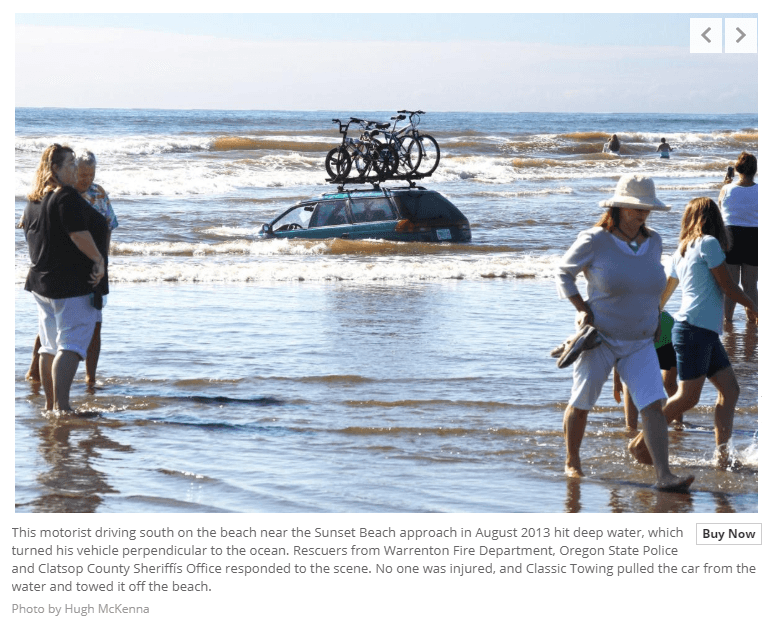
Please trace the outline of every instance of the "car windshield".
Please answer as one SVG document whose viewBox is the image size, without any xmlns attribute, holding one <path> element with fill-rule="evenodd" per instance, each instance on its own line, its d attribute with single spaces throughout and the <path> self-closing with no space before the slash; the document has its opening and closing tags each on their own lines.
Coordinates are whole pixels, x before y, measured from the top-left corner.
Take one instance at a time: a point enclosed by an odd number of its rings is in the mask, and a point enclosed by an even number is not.
<svg viewBox="0 0 769 630">
<path fill-rule="evenodd" d="M 351 211 L 354 223 L 358 223 L 394 220 L 397 218 L 393 208 L 386 198 L 359 198 L 351 200 Z"/>
<path fill-rule="evenodd" d="M 458 221 L 463 219 L 461 212 L 449 201 L 438 193 L 430 191 L 409 191 L 394 197 L 402 215 L 412 220 L 442 219 Z"/>
<path fill-rule="evenodd" d="M 272 223 L 272 229 L 275 231 L 280 231 L 287 228 L 291 225 L 298 225 L 302 228 L 307 228 L 309 224 L 315 205 L 304 205 L 290 210 Z"/>
</svg>

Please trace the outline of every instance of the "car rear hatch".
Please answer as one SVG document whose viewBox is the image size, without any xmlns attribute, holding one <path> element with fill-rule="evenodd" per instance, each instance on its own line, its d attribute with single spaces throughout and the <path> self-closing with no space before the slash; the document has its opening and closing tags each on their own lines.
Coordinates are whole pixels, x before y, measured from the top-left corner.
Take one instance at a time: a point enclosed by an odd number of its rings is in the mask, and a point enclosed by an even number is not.
<svg viewBox="0 0 769 630">
<path fill-rule="evenodd" d="M 396 228 L 396 232 L 405 233 L 411 233 L 419 237 L 415 240 L 436 242 L 447 241 L 462 242 L 471 241 L 471 232 L 469 222 L 465 216 L 447 199 L 437 192 L 433 191 L 415 189 L 406 191 L 393 191 L 392 196 L 400 213 L 401 219 Z"/>
</svg>

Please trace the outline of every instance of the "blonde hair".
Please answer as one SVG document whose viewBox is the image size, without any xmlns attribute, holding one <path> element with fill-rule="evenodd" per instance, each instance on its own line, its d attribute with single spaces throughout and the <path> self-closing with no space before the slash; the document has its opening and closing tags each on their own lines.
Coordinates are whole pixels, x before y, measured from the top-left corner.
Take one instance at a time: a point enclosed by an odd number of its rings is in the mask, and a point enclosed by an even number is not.
<svg viewBox="0 0 769 630">
<path fill-rule="evenodd" d="M 31 201 L 36 202 L 42 200 L 48 193 L 57 189 L 60 185 L 53 170 L 54 165 L 60 168 L 68 154 L 74 154 L 74 151 L 69 147 L 64 145 L 54 144 L 46 148 L 42 154 L 40 163 L 36 172 L 35 179 L 32 190 L 27 198 Z"/>
<path fill-rule="evenodd" d="M 681 255 L 685 255 L 687 247 L 696 239 L 706 235 L 712 236 L 718 240 L 723 251 L 727 253 L 731 248 L 731 240 L 730 235 L 724 224 L 717 203 L 707 197 L 700 197 L 691 200 L 686 206 L 681 223 L 681 230 L 679 238 L 679 251 Z"/>
</svg>

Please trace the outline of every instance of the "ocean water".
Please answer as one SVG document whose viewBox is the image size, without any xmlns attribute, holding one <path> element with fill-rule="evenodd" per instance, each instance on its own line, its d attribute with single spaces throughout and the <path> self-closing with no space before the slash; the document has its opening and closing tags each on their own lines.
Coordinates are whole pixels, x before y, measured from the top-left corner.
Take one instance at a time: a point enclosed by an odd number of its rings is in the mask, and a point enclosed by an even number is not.
<svg viewBox="0 0 769 630">
<path fill-rule="evenodd" d="M 20 217 L 42 149 L 54 141 L 92 149 L 99 159 L 96 179 L 109 193 L 120 223 L 113 234 L 110 264 L 111 293 L 105 309 L 97 389 L 86 391 L 81 368 L 72 390 L 73 404 L 98 412 L 97 418 L 54 420 L 43 415 L 43 394 L 24 378 L 37 325 L 33 298 L 22 289 L 29 258 L 21 229 L 15 231 L 15 378 L 16 511 L 24 512 L 756 512 L 758 506 L 758 333 L 738 307 L 734 329 L 723 336 L 741 385 L 729 471 L 712 465 L 714 388 L 707 385 L 683 432 L 670 433 L 673 469 L 698 476 L 690 496 L 669 495 L 650 490 L 654 472 L 628 457 L 622 411 L 607 386 L 591 416 L 581 451 L 586 478 L 568 481 L 563 475 L 562 416 L 571 386 L 571 370 L 558 370 L 548 352 L 573 331 L 573 307 L 556 297 L 552 266 L 580 231 L 595 223 L 621 174 L 638 173 L 654 176 L 659 197 L 673 209 L 650 214 L 649 225 L 661 233 L 667 257 L 674 251 L 684 204 L 694 196 L 717 196 L 724 171 L 743 149 L 758 154 L 758 124 L 756 115 L 427 113 L 420 127 L 441 143 L 442 163 L 424 184 L 450 198 L 470 220 L 474 240 L 468 244 L 405 244 L 371 241 L 257 241 L 259 227 L 296 201 L 331 190 L 322 162 L 339 137 L 330 119 L 354 114 L 387 121 L 392 112 L 310 112 L 16 109 L 15 221 Z M 624 146 L 621 158 L 600 153 L 609 134 L 617 132 Z M 669 161 L 653 153 L 662 135 L 675 149 Z"/>
</svg>

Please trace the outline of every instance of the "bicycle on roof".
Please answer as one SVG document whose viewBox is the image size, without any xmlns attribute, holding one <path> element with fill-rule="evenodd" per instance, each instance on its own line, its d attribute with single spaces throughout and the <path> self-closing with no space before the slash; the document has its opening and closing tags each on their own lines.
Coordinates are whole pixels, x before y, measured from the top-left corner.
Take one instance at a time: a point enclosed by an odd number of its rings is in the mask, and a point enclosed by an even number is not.
<svg viewBox="0 0 769 630">
<path fill-rule="evenodd" d="M 333 182 L 343 182 L 348 176 L 354 165 L 358 173 L 358 178 L 366 179 L 371 177 L 372 169 L 376 174 L 373 179 L 385 180 L 396 172 L 398 158 L 396 153 L 387 145 L 377 140 L 373 137 L 377 132 L 390 127 L 389 123 L 384 124 L 351 117 L 345 125 L 338 119 L 331 120 L 339 125 L 339 131 L 342 135 L 342 142 L 326 154 L 325 167 Z M 348 137 L 349 126 L 353 123 L 360 126 L 360 134 L 358 138 Z"/>
<path fill-rule="evenodd" d="M 423 177 L 431 175 L 436 169 L 440 161 L 440 148 L 435 138 L 428 134 L 423 134 L 419 132 L 418 128 L 421 117 L 425 112 L 421 110 L 414 111 L 406 110 L 398 110 L 398 116 L 391 118 L 395 120 L 404 120 L 407 114 L 409 119 L 409 124 L 398 131 L 393 130 L 394 138 L 399 156 L 407 155 L 412 156 L 418 152 L 418 157 L 415 161 L 414 173 Z M 412 164 L 415 159 L 412 157 Z"/>
</svg>

